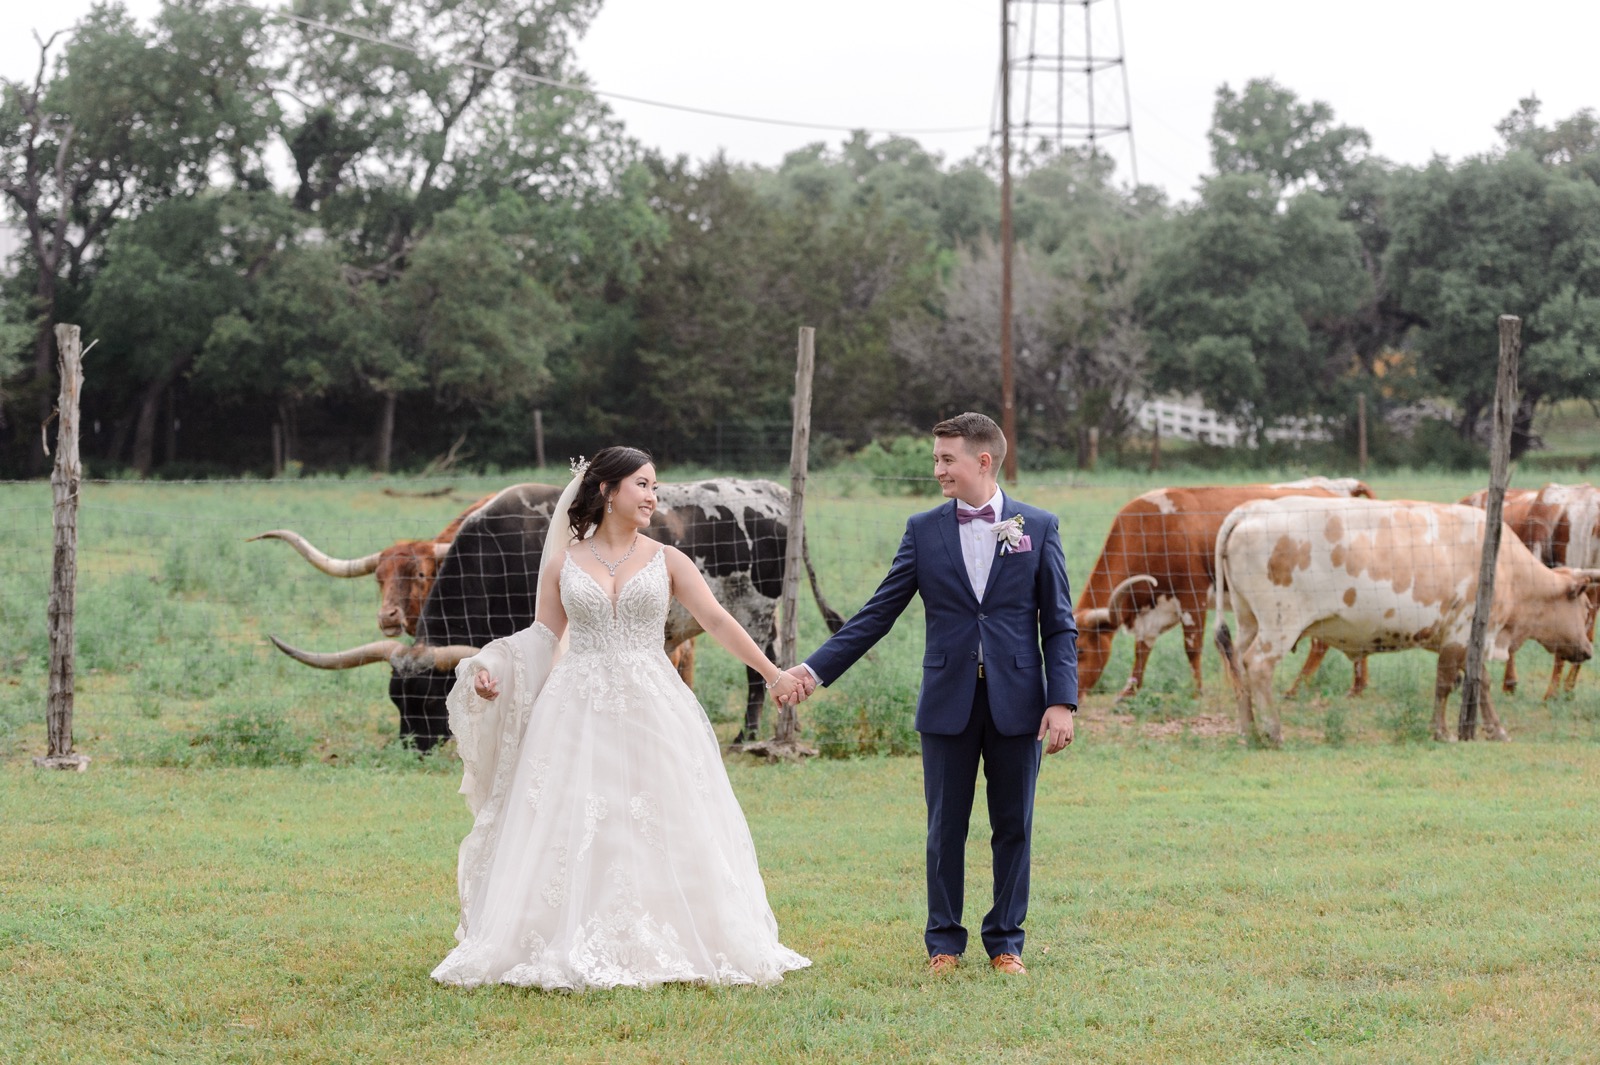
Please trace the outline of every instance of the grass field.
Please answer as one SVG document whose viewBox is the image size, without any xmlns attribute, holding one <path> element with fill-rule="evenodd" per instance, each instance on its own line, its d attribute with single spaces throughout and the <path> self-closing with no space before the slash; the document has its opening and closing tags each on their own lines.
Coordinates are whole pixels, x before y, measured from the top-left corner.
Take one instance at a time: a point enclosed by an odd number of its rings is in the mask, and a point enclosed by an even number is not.
<svg viewBox="0 0 1600 1065">
<path fill-rule="evenodd" d="M 1532 646 L 1522 655 L 1523 691 L 1497 701 L 1514 743 L 1437 746 L 1425 741 L 1434 662 L 1421 652 L 1375 657 L 1370 694 L 1347 702 L 1348 665 L 1334 655 L 1307 696 L 1286 705 L 1284 750 L 1246 750 L 1236 738 L 1215 652 L 1207 650 L 1207 693 L 1195 698 L 1175 634 L 1156 649 L 1144 695 L 1111 705 L 1132 657 L 1125 636 L 1100 691 L 1085 697 L 1079 744 L 1048 763 L 1040 785 L 1027 981 L 1003 981 L 972 964 L 944 982 L 923 975 L 920 766 L 916 758 L 869 756 L 776 766 L 730 761 L 786 941 L 816 963 L 773 990 L 679 988 L 573 996 L 435 988 L 426 974 L 452 943 L 455 848 L 468 823 L 449 753 L 420 759 L 398 748 L 383 669 L 328 674 L 300 668 L 264 644 L 264 631 L 324 649 L 375 638 L 373 582 L 318 575 L 280 544 L 243 542 L 256 531 L 292 525 L 335 554 L 363 554 L 403 536 L 431 536 L 470 498 L 528 474 L 457 482 L 444 498 L 384 495 L 439 485 L 330 480 L 193 485 L 88 484 L 84 491 L 77 747 L 95 758 L 87 774 L 40 774 L 28 761 L 43 750 L 44 604 L 50 537 L 47 488 L 0 485 L 0 618 L 8 634 L 0 718 L 0 1061 L 969 1061 L 998 1052 L 1021 1061 L 1600 1061 L 1600 857 L 1600 688 L 1589 671 L 1572 699 L 1538 702 L 1550 657 Z M 930 502 L 864 479 L 821 474 L 808 493 L 812 551 L 832 603 L 851 611 L 871 593 L 910 513 Z M 914 750 L 909 724 L 921 627 L 916 607 L 873 657 L 802 710 L 808 730 L 836 750 Z M 1116 508 L 1157 480 L 1109 475 L 1031 477 L 1017 494 L 1062 515 L 1071 577 L 1086 575 Z M 696 689 L 724 735 L 742 707 L 742 671 L 703 640 Z M 1419 473 L 1373 481 L 1382 496 L 1456 500 L 1482 479 Z M 969 917 L 975 925 L 989 891 L 981 809 L 969 857 Z M 802 612 L 802 645 L 822 639 L 820 616 Z"/>
<path fill-rule="evenodd" d="M 1093 738 L 1047 764 L 1039 791 L 1027 980 L 1004 980 L 971 963 L 944 981 L 924 975 L 920 937 L 922 815 L 915 758 L 854 759 L 795 766 L 732 766 L 785 941 L 815 961 L 773 990 L 679 988 L 566 996 L 502 988 L 465 992 L 433 986 L 426 973 L 452 944 L 454 847 L 469 822 L 447 774 L 323 768 L 188 771 L 97 767 L 82 776 L 13 771 L 0 778 L 5 861 L 0 879 L 0 1057 L 13 1062 L 976 1061 L 996 1054 L 1028 1062 L 1581 1062 L 1600 1058 L 1600 893 L 1595 892 L 1599 747 L 1584 743 L 1247 751 L 1225 744 L 1106 743 Z M 982 832 L 973 833 L 968 906 L 988 897 Z"/>
</svg>

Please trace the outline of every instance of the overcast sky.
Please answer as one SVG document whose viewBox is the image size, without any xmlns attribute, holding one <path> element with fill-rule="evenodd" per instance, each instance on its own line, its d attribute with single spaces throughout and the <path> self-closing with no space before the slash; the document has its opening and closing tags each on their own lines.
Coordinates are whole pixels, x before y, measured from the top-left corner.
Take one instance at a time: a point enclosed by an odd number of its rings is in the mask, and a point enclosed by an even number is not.
<svg viewBox="0 0 1600 1065">
<path fill-rule="evenodd" d="M 1600 4 L 1527 0 L 1520 4 L 1407 0 L 1351 0 L 1326 6 L 1282 0 L 1122 0 L 1120 51 L 1113 0 L 1094 3 L 1095 56 L 1124 55 L 1139 178 L 1165 188 L 1174 200 L 1189 199 L 1209 160 L 1206 135 L 1217 86 L 1270 76 L 1303 98 L 1332 104 L 1339 121 L 1368 130 L 1376 153 L 1401 163 L 1424 163 L 1435 153 L 1457 159 L 1495 147 L 1494 124 L 1528 94 L 1540 97 L 1548 121 L 1600 104 L 1593 52 L 1600 35 Z M 700 159 L 724 149 L 733 160 L 775 165 L 789 151 L 816 140 L 838 143 L 846 128 L 962 130 L 915 136 L 953 162 L 986 144 L 996 111 L 1000 3 L 992 0 L 608 0 L 579 50 L 580 63 L 598 89 L 707 109 L 842 128 L 814 130 L 709 117 L 618 100 L 611 104 L 642 144 Z M 29 32 L 66 28 L 91 5 L 87 0 L 0 4 L 0 74 L 30 78 L 37 58 Z M 1120 70 L 1097 80 L 1101 121 L 1124 121 Z M 1056 83 L 1053 75 L 1036 75 L 1034 114 L 1053 114 Z M 1068 80 L 1063 98 L 1081 121 L 1084 78 Z M 1053 5 L 1039 5 L 1037 40 L 1055 35 Z M 1127 137 L 1105 142 L 1128 179 Z M 1082 53 L 1078 7 L 1065 50 Z M 158 7 L 156 0 L 128 0 L 130 11 L 145 16 Z"/>
</svg>

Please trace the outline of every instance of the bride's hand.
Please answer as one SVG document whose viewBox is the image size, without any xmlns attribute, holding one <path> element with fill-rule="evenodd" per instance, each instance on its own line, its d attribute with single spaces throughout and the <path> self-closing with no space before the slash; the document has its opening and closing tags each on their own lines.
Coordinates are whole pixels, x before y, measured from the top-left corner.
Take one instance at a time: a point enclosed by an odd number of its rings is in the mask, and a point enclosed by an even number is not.
<svg viewBox="0 0 1600 1065">
<path fill-rule="evenodd" d="M 488 700 L 494 700 L 499 694 L 498 684 L 488 670 L 479 669 L 475 677 L 474 684 L 475 693 L 481 698 Z"/>
<path fill-rule="evenodd" d="M 777 703 L 784 706 L 796 704 L 804 699 L 803 687 L 795 677 L 786 672 L 780 672 L 768 685 L 769 690 Z"/>
</svg>

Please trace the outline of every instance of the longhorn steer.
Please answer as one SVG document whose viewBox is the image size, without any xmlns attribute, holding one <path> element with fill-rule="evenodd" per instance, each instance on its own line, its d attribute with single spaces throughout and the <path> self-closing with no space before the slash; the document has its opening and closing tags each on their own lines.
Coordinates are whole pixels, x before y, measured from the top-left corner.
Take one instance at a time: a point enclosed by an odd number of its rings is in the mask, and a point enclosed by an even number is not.
<svg viewBox="0 0 1600 1065">
<path fill-rule="evenodd" d="M 440 563 L 446 556 L 462 521 L 495 497 L 489 494 L 474 502 L 433 539 L 400 541 L 378 552 L 356 559 L 331 558 L 294 530 L 274 530 L 252 537 L 248 541 L 275 539 L 286 542 L 318 569 L 332 576 L 346 578 L 373 574 L 379 586 L 378 629 L 384 636 L 396 637 L 403 633 L 415 636 L 418 618 L 435 581 Z M 685 683 L 692 686 L 694 669 L 694 644 L 692 637 L 669 650 L 669 657 Z"/>
<path fill-rule="evenodd" d="M 390 695 L 400 713 L 400 733 L 425 750 L 449 736 L 444 698 L 453 682 L 453 666 L 489 642 L 528 626 L 534 618 L 538 570 L 552 509 L 560 490 L 552 485 L 525 484 L 505 489 L 463 521 L 418 618 L 415 643 L 409 646 L 392 639 L 326 655 L 301 651 L 273 638 L 280 649 L 308 665 L 339 670 L 386 660 L 391 667 Z M 771 655 L 785 555 L 788 491 L 773 482 L 724 479 L 658 487 L 658 506 L 646 535 L 677 547 L 694 560 L 722 604 Z M 689 613 L 674 601 L 665 629 L 664 648 L 673 648 L 702 631 Z M 758 726 L 765 692 L 759 673 L 748 669 L 749 691 L 744 731 L 752 735 Z M 813 593 L 831 630 L 837 630 L 843 619 L 824 602 L 806 555 Z"/>
<path fill-rule="evenodd" d="M 1157 637 L 1180 625 L 1196 691 L 1202 691 L 1201 662 L 1205 622 L 1213 588 L 1213 561 L 1217 532 L 1228 513 L 1242 502 L 1287 496 L 1372 496 L 1368 486 L 1353 479 L 1311 478 L 1283 484 L 1165 488 L 1145 493 L 1124 506 L 1115 517 L 1101 553 L 1082 590 L 1074 615 L 1079 629 L 1078 674 L 1082 691 L 1092 688 L 1106 668 L 1115 634 L 1125 628 L 1136 636 L 1133 670 L 1118 699 L 1133 695 L 1141 687 L 1148 658 Z M 1364 672 L 1357 670 L 1357 685 L 1364 683 Z"/>
<path fill-rule="evenodd" d="M 1218 535 L 1214 569 L 1219 575 L 1219 611 L 1234 608 L 1240 631 L 1236 648 L 1225 624 L 1218 625 L 1217 642 L 1237 680 L 1239 726 L 1246 737 L 1258 737 L 1257 711 L 1267 718 L 1263 737 L 1274 745 L 1281 741 L 1281 725 L 1271 706 L 1272 673 L 1277 663 L 1305 635 L 1354 655 L 1422 647 L 1438 653 L 1433 720 L 1434 739 L 1448 739 L 1444 706 L 1465 661 L 1486 523 L 1485 513 L 1463 505 L 1306 498 L 1246 502 L 1229 515 Z M 1600 573 L 1547 568 L 1508 530 L 1500 543 L 1487 636 L 1491 657 L 1503 658 L 1509 645 L 1532 638 L 1578 662 L 1592 654 L 1583 593 Z M 1483 705 L 1486 733 L 1493 739 L 1508 737 L 1490 702 L 1485 683 Z"/>
<path fill-rule="evenodd" d="M 436 577 L 440 563 L 448 551 L 463 521 L 495 497 L 491 494 L 475 501 L 432 540 L 404 540 L 361 558 L 345 559 L 330 557 L 294 530 L 279 529 L 256 535 L 248 540 L 276 539 L 288 543 L 317 569 L 332 576 L 346 578 L 374 575 L 379 586 L 378 628 L 384 636 L 415 635 L 418 616 Z"/>
</svg>

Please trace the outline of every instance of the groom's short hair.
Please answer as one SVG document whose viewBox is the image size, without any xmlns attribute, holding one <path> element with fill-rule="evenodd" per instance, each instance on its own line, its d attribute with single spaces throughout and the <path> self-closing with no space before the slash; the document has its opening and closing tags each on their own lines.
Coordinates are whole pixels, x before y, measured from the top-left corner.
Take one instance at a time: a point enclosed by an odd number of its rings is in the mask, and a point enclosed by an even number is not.
<svg viewBox="0 0 1600 1065">
<path fill-rule="evenodd" d="M 959 438 L 966 441 L 973 454 L 989 452 L 996 468 L 1003 464 L 1007 451 L 1006 440 L 1000 427 L 988 416 L 974 412 L 966 412 L 940 422 L 933 427 L 933 435 L 942 438 Z"/>
</svg>

